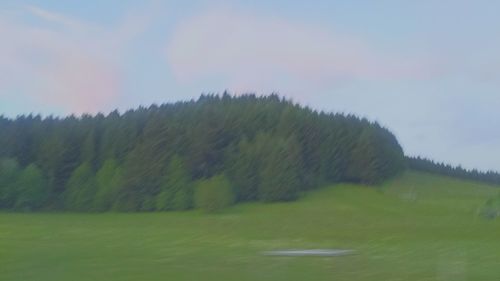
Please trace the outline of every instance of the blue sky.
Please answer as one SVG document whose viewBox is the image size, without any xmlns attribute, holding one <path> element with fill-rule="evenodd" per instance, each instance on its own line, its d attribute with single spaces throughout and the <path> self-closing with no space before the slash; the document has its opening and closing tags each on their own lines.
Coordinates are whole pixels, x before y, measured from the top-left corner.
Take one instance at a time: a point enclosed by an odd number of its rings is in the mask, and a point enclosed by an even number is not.
<svg viewBox="0 0 500 281">
<path fill-rule="evenodd" d="M 396 134 L 407 154 L 424 156 L 471 168 L 500 170 L 500 131 L 496 127 L 500 120 L 500 19 L 496 14 L 500 9 L 499 1 L 446 0 L 440 1 L 141 1 L 17 1 L 3 0 L 0 7 L 0 113 L 12 117 L 20 114 L 35 113 L 59 115 L 104 112 L 117 108 L 122 110 L 143 105 L 195 98 L 202 92 L 221 92 L 227 89 L 234 93 L 254 92 L 260 94 L 276 92 L 317 109 L 357 114 L 380 122 Z"/>
</svg>

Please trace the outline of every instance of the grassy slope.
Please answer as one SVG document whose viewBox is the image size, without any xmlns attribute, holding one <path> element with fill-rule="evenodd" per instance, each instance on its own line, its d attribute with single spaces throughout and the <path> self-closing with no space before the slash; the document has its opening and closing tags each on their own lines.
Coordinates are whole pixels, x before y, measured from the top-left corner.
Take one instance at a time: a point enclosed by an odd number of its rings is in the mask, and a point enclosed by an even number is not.
<svg viewBox="0 0 500 281">
<path fill-rule="evenodd" d="M 413 172 L 409 172 L 379 189 L 343 184 L 312 192 L 303 199 L 293 203 L 273 204 L 246 204 L 233 207 L 223 214 L 207 215 L 198 212 L 143 214 L 0 214 L 0 280 L 73 280 L 310 280 L 495 280 L 500 276 L 500 222 L 483 220 L 475 216 L 476 209 L 487 199 L 500 191 L 490 186 Z M 357 254 L 346 257 L 323 258 L 305 257 L 264 257 L 260 251 L 283 248 L 345 248 L 357 250 Z"/>
</svg>

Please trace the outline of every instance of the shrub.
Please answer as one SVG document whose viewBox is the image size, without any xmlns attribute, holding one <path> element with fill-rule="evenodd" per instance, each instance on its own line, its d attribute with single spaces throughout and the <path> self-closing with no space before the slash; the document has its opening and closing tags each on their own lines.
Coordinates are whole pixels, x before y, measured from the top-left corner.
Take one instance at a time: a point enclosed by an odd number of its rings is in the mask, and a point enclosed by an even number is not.
<svg viewBox="0 0 500 281">
<path fill-rule="evenodd" d="M 480 209 L 479 211 L 479 215 L 485 218 L 490 219 L 494 219 L 500 216 L 500 197 L 496 197 L 496 198 L 489 199 Z"/>
<path fill-rule="evenodd" d="M 200 181 L 197 185 L 195 193 L 195 206 L 209 213 L 216 212 L 229 206 L 233 203 L 234 199 L 233 192 L 230 184 L 226 177 L 222 175 L 218 175 L 208 179 Z"/>
</svg>

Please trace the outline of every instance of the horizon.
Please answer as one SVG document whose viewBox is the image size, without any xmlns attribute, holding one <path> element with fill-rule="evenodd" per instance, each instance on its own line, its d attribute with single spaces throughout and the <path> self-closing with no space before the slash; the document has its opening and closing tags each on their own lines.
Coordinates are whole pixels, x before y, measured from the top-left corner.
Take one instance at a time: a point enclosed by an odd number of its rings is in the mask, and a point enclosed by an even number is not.
<svg viewBox="0 0 500 281">
<path fill-rule="evenodd" d="M 469 169 L 500 171 L 500 134 L 493 129 L 498 118 L 500 58 L 496 51 L 500 46 L 499 31 L 494 29 L 500 22 L 495 13 L 500 3 L 457 1 L 402 3 L 396 1 L 356 4 L 345 1 L 317 1 L 312 4 L 255 1 L 252 5 L 241 1 L 194 1 L 189 3 L 154 1 L 140 3 L 132 1 L 82 2 L 35 1 L 5 1 L 0 4 L 0 37 L 5 43 L 0 48 L 0 114 L 11 118 L 32 112 L 44 116 L 67 116 L 74 114 L 120 111 L 145 106 L 195 99 L 202 93 L 221 93 L 227 89 L 237 95 L 243 93 L 270 94 L 275 92 L 300 104 L 319 111 L 352 114 L 381 124 L 395 134 L 407 155 L 417 155 Z"/>
</svg>

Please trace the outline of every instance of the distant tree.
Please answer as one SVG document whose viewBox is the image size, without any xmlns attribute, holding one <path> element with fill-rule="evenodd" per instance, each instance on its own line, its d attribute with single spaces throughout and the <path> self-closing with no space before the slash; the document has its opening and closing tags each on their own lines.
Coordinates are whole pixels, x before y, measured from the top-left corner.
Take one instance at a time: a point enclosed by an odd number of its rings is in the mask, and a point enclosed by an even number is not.
<svg viewBox="0 0 500 281">
<path fill-rule="evenodd" d="M 258 188 L 260 180 L 259 177 L 259 171 L 262 154 L 258 150 L 258 148 L 255 144 L 250 142 L 244 137 L 239 143 L 237 149 L 231 157 L 229 161 L 227 171 L 231 182 L 234 187 L 236 195 L 238 201 L 250 201 L 258 199 Z"/>
<path fill-rule="evenodd" d="M 123 188 L 118 200 L 117 207 L 123 211 L 134 211 L 144 209 L 149 209 L 154 207 L 154 198 L 160 191 L 161 180 L 173 148 L 170 143 L 172 139 L 172 132 L 169 126 L 158 116 L 151 119 L 144 130 L 144 134 L 141 141 L 130 153 L 124 163 Z"/>
<path fill-rule="evenodd" d="M 0 208 L 5 209 L 12 208 L 15 204 L 17 197 L 16 182 L 19 176 L 20 172 L 19 164 L 15 159 L 9 158 L 0 159 Z"/>
<path fill-rule="evenodd" d="M 378 178 L 377 167 L 379 165 L 376 153 L 376 148 L 369 128 L 365 128 L 358 138 L 351 155 L 348 171 L 348 177 L 354 181 L 365 183 L 369 184 L 378 182 Z"/>
<path fill-rule="evenodd" d="M 47 199 L 49 194 L 47 182 L 42 173 L 40 169 L 34 164 L 31 164 L 22 171 L 17 180 L 15 185 L 17 189 L 17 196 L 14 208 L 18 210 L 32 211 L 41 208 Z"/>
<path fill-rule="evenodd" d="M 91 211 L 93 208 L 94 197 L 96 193 L 97 189 L 97 183 L 89 163 L 83 163 L 73 172 L 68 182 L 65 199 L 65 205 L 66 209 L 76 211 Z"/>
<path fill-rule="evenodd" d="M 261 182 L 259 188 L 259 199 L 267 202 L 280 201 L 288 201 L 296 199 L 300 190 L 299 165 L 299 153 L 297 144 L 293 138 L 285 139 L 276 138 L 268 140 L 265 145 L 267 146 L 263 160 L 260 175 Z"/>
<path fill-rule="evenodd" d="M 226 93 L 202 95 L 199 99 L 132 109 L 122 113 L 115 111 L 108 114 L 59 117 L 21 116 L 11 119 L 0 116 L 0 158 L 16 159 L 23 168 L 33 163 L 39 168 L 47 183 L 48 197 L 40 208 L 47 210 L 94 210 L 142 211 L 183 209 L 192 207 L 193 186 L 184 182 L 198 181 L 222 174 L 227 176 L 237 201 L 270 201 L 293 200 L 302 192 L 329 183 L 343 181 L 365 182 L 369 184 L 382 182 L 406 168 L 406 162 L 401 147 L 393 134 L 376 123 L 350 115 L 319 112 L 272 94 L 268 96 L 244 95 L 236 97 Z M 462 168 L 412 159 L 408 159 L 410 167 L 466 178 L 482 180 L 492 183 L 500 183 L 500 174 L 492 172 L 467 171 Z M 0 208 L 13 209 L 20 196 L 15 185 L 21 168 L 17 167 L 15 173 L 1 172 Z M 92 180 L 94 172 L 97 178 Z"/>
<path fill-rule="evenodd" d="M 496 197 L 488 199 L 485 203 L 479 210 L 478 214 L 483 217 L 489 219 L 495 219 L 500 216 L 500 196 L 496 196 Z"/>
<path fill-rule="evenodd" d="M 122 184 L 122 173 L 118 164 L 114 159 L 109 159 L 104 162 L 103 166 L 99 170 L 96 175 L 97 190 L 95 195 L 93 204 L 93 208 L 98 211 L 106 211 L 111 209 L 114 203 L 116 197 Z"/>
<path fill-rule="evenodd" d="M 339 182 L 344 175 L 344 170 L 345 156 L 344 152 L 340 148 L 339 142 L 339 138 L 340 133 L 333 132 L 329 132 L 325 137 L 323 142 L 319 145 L 318 150 L 321 155 L 319 162 L 320 166 L 319 171 L 319 178 L 324 180 L 330 183 Z"/>
<path fill-rule="evenodd" d="M 171 159 L 161 183 L 160 192 L 156 197 L 156 210 L 185 210 L 191 208 L 192 206 L 193 189 L 190 177 L 182 159 L 177 154 Z"/>
<path fill-rule="evenodd" d="M 88 133 L 83 142 L 80 156 L 81 162 L 86 162 L 90 164 L 92 168 L 95 168 L 97 164 L 97 139 L 95 131 L 95 129 L 90 129 Z"/>
<path fill-rule="evenodd" d="M 78 160 L 79 158 L 78 144 L 75 136 L 68 137 L 65 135 L 70 133 L 60 129 L 60 130 L 53 132 L 51 136 L 47 138 L 41 146 L 38 158 L 37 165 L 43 169 L 48 178 L 51 194 L 51 207 L 58 209 L 64 207 L 62 195 L 64 194 L 67 186 L 67 183 L 73 172 L 77 168 L 79 164 Z"/>
<path fill-rule="evenodd" d="M 206 212 L 216 212 L 221 210 L 231 205 L 234 201 L 234 197 L 230 183 L 224 175 L 218 175 L 211 178 L 199 181 L 196 187 L 195 197 L 195 201 L 196 207 L 201 209 Z"/>
<path fill-rule="evenodd" d="M 455 167 L 424 158 L 418 157 L 407 157 L 406 162 L 409 168 L 420 171 L 431 173 L 444 175 L 463 179 L 479 181 L 491 184 L 500 184 L 500 173 L 492 171 L 479 171 L 475 169 L 471 170 L 464 169 L 460 166 L 455 166 Z"/>
</svg>

